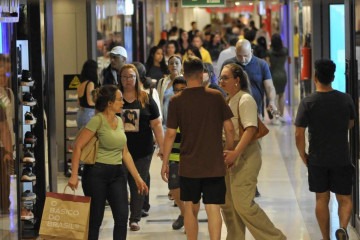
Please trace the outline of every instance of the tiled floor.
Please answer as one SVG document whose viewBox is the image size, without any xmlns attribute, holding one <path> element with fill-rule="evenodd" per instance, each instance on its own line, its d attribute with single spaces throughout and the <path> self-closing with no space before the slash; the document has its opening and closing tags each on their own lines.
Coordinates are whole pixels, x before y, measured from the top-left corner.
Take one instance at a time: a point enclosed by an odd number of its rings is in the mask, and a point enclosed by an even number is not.
<svg viewBox="0 0 360 240">
<path fill-rule="evenodd" d="M 259 182 L 258 186 L 262 196 L 256 200 L 265 211 L 277 227 L 283 231 L 289 240 L 310 240 L 314 239 L 318 240 L 322 238 L 316 220 L 314 212 L 315 201 L 315 194 L 308 192 L 307 174 L 306 169 L 299 157 L 296 150 L 294 138 L 294 128 L 290 123 L 280 126 L 269 126 L 271 130 L 269 135 L 264 138 L 262 143 L 263 157 L 263 163 L 259 178 Z M 137 232 L 128 231 L 128 239 L 132 240 L 149 239 L 147 240 L 172 239 L 187 239 L 182 230 L 174 231 L 171 227 L 172 221 L 176 219 L 179 213 L 177 208 L 173 207 L 173 203 L 167 199 L 168 188 L 166 184 L 162 181 L 160 176 L 161 162 L 158 158 L 153 158 L 151 169 L 151 183 L 150 200 L 151 204 L 150 215 L 140 222 L 141 230 Z M 113 222 L 110 209 L 107 209 L 101 230 L 100 240 L 108 240 L 112 239 L 112 230 Z M 338 226 L 336 201 L 331 201 L 332 213 L 331 230 L 335 239 L 334 233 Z M 199 240 L 205 239 L 209 239 L 207 228 L 207 223 L 199 223 Z M 354 240 L 360 239 L 352 228 L 349 227 L 350 235 L 350 239 Z M 199 219 L 207 219 L 203 206 L 201 209 Z M 226 228 L 223 224 L 222 233 L 222 239 L 226 239 Z M 59 189 L 63 189 L 65 179 L 60 181 Z M 254 239 L 249 232 L 246 239 Z"/>
<path fill-rule="evenodd" d="M 270 126 L 270 134 L 264 138 L 262 143 L 263 151 L 263 163 L 259 178 L 259 182 L 258 186 L 261 193 L 261 197 L 256 199 L 257 203 L 263 208 L 275 225 L 283 231 L 289 240 L 317 240 L 321 239 L 321 235 L 316 220 L 314 212 L 315 198 L 314 194 L 308 191 L 307 174 L 305 166 L 302 163 L 297 153 L 294 140 L 294 127 L 290 123 L 280 126 Z M 166 184 L 161 180 L 160 173 L 161 162 L 158 158 L 154 158 L 151 167 L 151 186 L 150 197 L 151 207 L 149 217 L 145 218 L 140 222 L 141 230 L 137 232 L 128 232 L 128 240 L 141 240 L 146 239 L 150 240 L 169 239 L 175 240 L 180 239 L 187 239 L 182 230 L 174 231 L 171 227 L 172 221 L 176 219 L 179 213 L 176 207 L 172 207 L 173 203 L 167 199 L 168 188 Z M 100 240 L 112 240 L 113 221 L 110 209 L 106 209 L 105 217 L 101 229 Z M 332 239 L 335 239 L 334 232 L 338 228 L 337 211 L 337 204 L 332 195 L 331 210 L 332 219 L 331 223 Z M 199 223 L 199 240 L 203 240 L 209 239 L 206 222 Z M 61 192 L 68 179 L 59 173 L 58 188 Z M 8 229 L 10 225 L 8 217 L 0 218 L 2 229 Z M 349 227 L 350 239 L 355 240 L 360 239 L 353 228 Z M 5 231 L 0 231 L 0 235 L 1 239 L 17 239 L 16 235 L 5 236 Z M 199 218 L 205 221 L 206 215 L 202 205 Z M 222 233 L 222 239 L 226 239 L 226 228 L 223 224 Z M 246 239 L 254 239 L 249 232 Z M 77 194 L 82 194 L 81 189 Z"/>
</svg>

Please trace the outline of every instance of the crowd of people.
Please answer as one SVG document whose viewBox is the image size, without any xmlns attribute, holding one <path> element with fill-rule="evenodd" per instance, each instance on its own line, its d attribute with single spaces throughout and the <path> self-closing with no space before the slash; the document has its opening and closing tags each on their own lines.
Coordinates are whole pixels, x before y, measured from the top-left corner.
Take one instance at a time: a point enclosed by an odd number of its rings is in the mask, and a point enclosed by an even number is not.
<svg viewBox="0 0 360 240">
<path fill-rule="evenodd" d="M 220 239 L 223 219 L 227 228 L 227 239 L 245 239 L 246 228 L 257 239 L 282 240 L 287 238 L 271 221 L 254 199 L 259 194 L 257 190 L 257 179 L 261 166 L 261 141 L 252 140 L 258 129 L 258 119 L 263 120 L 266 108 L 274 115 L 274 125 L 284 121 L 284 91 L 287 83 L 284 62 L 289 61 L 287 48 L 283 46 L 280 34 L 267 36 L 264 25 L 258 31 L 253 22 L 240 32 L 233 31 L 227 39 L 217 33 L 211 32 L 211 26 L 201 33 L 193 22 L 189 32 L 173 28 L 168 39 L 150 49 L 149 56 L 144 64 L 139 62 L 127 63 L 127 51 L 121 46 L 115 46 L 109 51 L 111 64 L 101 72 L 99 88 L 91 73 L 98 67 L 90 60 L 85 63 L 80 87 L 78 91 L 80 107 L 84 109 L 79 112 L 79 120 L 84 128 L 75 144 L 72 159 L 72 174 L 67 184 L 74 190 L 78 185 L 77 170 L 79 166 L 81 149 L 95 133 L 99 139 L 99 148 L 95 165 L 85 165 L 82 181 L 84 193 L 92 198 L 90 215 L 89 240 L 98 239 L 106 201 L 110 204 L 114 219 L 114 239 L 126 239 L 127 224 L 131 231 L 139 231 L 141 218 L 148 216 L 150 207 L 148 195 L 151 181 L 149 171 L 155 148 L 162 161 L 161 177 L 168 185 L 170 193 L 179 209 L 179 216 L 172 225 L 173 230 L 184 228 L 188 239 L 198 239 L 198 215 L 201 198 L 207 214 L 210 239 Z M 336 235 L 345 236 L 351 200 L 348 190 L 342 190 L 343 182 L 337 183 L 338 178 L 332 177 L 329 184 L 318 184 L 312 179 L 315 175 L 323 179 L 329 178 L 318 165 L 326 155 L 320 155 L 312 162 L 312 152 L 305 153 L 304 135 L 305 127 L 314 132 L 312 119 L 308 114 L 316 114 L 306 100 L 299 110 L 296 122 L 297 130 L 297 144 L 301 158 L 308 166 L 315 165 L 309 172 L 310 190 L 316 192 L 317 199 L 322 199 L 321 210 L 328 201 L 329 190 L 336 193 L 344 214 L 340 216 L 341 226 Z M 318 88 L 332 93 L 331 85 L 334 69 L 330 62 L 318 62 L 316 79 Z M 354 118 L 351 100 L 346 98 L 346 120 L 337 120 L 343 125 L 337 133 L 342 136 L 352 124 L 345 127 L 345 122 Z M 344 166 L 342 172 L 352 175 L 348 162 L 334 159 L 332 167 L 339 165 Z M 329 230 L 323 218 L 317 217 L 324 239 L 328 239 Z M 343 144 L 348 141 L 343 139 L 329 142 L 330 146 Z M 319 94 L 313 101 L 327 99 L 325 95 Z M 128 199 L 126 183 L 130 190 L 130 200 Z M 327 215 L 319 210 L 318 216 Z M 316 145 L 317 150 L 324 146 Z M 343 97 L 335 95 L 332 99 Z M 348 156 L 344 147 L 344 156 Z M 351 185 L 351 179 L 345 182 Z"/>
</svg>

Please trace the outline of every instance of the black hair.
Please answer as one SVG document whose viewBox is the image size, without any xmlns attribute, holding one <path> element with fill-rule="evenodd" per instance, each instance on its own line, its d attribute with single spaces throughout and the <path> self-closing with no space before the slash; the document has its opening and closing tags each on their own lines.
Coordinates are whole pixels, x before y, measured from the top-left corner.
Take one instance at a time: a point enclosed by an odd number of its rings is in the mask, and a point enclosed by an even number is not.
<svg viewBox="0 0 360 240">
<path fill-rule="evenodd" d="M 184 73 L 185 76 L 192 76 L 198 73 L 201 73 L 202 75 L 204 68 L 203 63 L 201 59 L 197 57 L 190 56 L 191 57 L 187 57 L 189 58 L 185 60 L 183 65 Z"/>
<path fill-rule="evenodd" d="M 278 34 L 276 33 L 272 35 L 271 40 L 271 48 L 276 51 L 281 51 L 282 47 L 283 49 L 283 44 L 280 34 Z"/>
<path fill-rule="evenodd" d="M 98 85 L 98 74 L 97 69 L 98 67 L 97 62 L 91 59 L 88 59 L 83 65 L 80 76 L 80 81 L 81 83 L 88 80 L 94 83 L 95 87 Z"/>
<path fill-rule="evenodd" d="M 230 64 L 226 64 L 223 68 L 229 68 L 232 73 L 234 78 L 235 78 L 239 77 L 239 80 L 240 90 L 247 92 L 251 94 L 251 88 L 248 76 L 241 66 L 235 63 L 228 63 Z"/>
<path fill-rule="evenodd" d="M 179 53 L 179 45 L 177 41 L 175 40 L 171 40 L 167 42 L 166 48 L 167 48 L 169 44 L 173 44 L 175 47 L 175 54 Z"/>
<path fill-rule="evenodd" d="M 149 56 L 148 57 L 145 66 L 146 64 L 146 72 L 149 72 L 150 68 L 154 65 L 154 56 L 157 50 L 161 49 L 162 51 L 162 48 L 158 46 L 154 46 L 150 49 L 149 54 Z M 164 52 L 163 54 L 163 57 L 160 63 L 160 67 L 163 74 L 168 74 L 168 69 L 165 60 Z"/>
<path fill-rule="evenodd" d="M 239 38 L 237 37 L 233 37 L 231 38 L 230 38 L 229 42 L 230 46 L 236 46 L 237 41 L 238 43 Z"/>
<path fill-rule="evenodd" d="M 94 99 L 95 97 L 95 109 L 100 112 L 104 112 L 107 107 L 109 102 L 114 102 L 116 99 L 116 93 L 119 89 L 116 85 L 108 84 L 110 85 L 105 85 L 95 90 Z"/>
<path fill-rule="evenodd" d="M 173 86 L 172 84 L 173 87 L 178 84 L 183 84 L 187 85 L 187 83 L 183 76 L 179 76 L 175 77 L 175 78 L 173 82 Z"/>
<path fill-rule="evenodd" d="M 315 77 L 317 77 L 320 83 L 327 85 L 331 84 L 332 81 L 333 83 L 334 78 L 334 74 L 336 70 L 336 66 L 334 62 L 332 60 L 326 59 L 320 59 L 315 61 Z"/>
<path fill-rule="evenodd" d="M 187 48 L 186 53 L 189 49 L 190 50 L 194 53 L 194 55 L 200 59 L 202 59 L 202 58 L 199 48 L 196 47 L 192 45 L 189 45 L 188 50 Z"/>
</svg>

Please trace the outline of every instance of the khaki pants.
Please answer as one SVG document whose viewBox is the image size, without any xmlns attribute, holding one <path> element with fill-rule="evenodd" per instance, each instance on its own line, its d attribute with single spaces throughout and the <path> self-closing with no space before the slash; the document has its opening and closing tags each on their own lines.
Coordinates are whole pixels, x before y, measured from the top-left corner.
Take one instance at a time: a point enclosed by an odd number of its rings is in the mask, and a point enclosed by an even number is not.
<svg viewBox="0 0 360 240">
<path fill-rule="evenodd" d="M 286 238 L 282 232 L 274 226 L 274 225 L 257 203 L 254 202 L 254 199 L 258 174 L 261 167 L 261 154 L 259 142 L 257 142 L 250 144 L 242 155 L 236 159 L 234 166 L 229 170 L 228 170 L 225 178 L 227 191 L 226 194 L 226 201 L 222 208 L 223 217 L 227 228 L 227 240 L 245 240 L 246 226 L 256 240 L 282 240 Z"/>
</svg>

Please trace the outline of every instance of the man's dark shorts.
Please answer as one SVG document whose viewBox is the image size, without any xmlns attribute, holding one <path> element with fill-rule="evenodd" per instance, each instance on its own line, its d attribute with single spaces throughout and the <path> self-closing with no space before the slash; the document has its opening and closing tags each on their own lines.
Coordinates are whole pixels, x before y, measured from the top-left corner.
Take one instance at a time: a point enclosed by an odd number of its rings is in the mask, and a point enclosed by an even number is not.
<svg viewBox="0 0 360 240">
<path fill-rule="evenodd" d="M 180 176 L 180 199 L 183 201 L 191 201 L 195 204 L 199 202 L 201 197 L 203 200 L 203 204 L 225 204 L 225 196 L 226 192 L 225 177 L 197 178 L 189 178 Z"/>
<path fill-rule="evenodd" d="M 355 169 L 352 165 L 332 167 L 316 166 L 312 165 L 308 165 L 308 175 L 309 189 L 311 192 L 322 193 L 328 191 L 330 191 L 336 194 L 345 195 L 351 195 L 354 178 Z"/>
<path fill-rule="evenodd" d="M 169 173 L 168 186 L 169 190 L 177 189 L 180 188 L 179 173 L 178 175 L 179 169 L 179 162 L 173 161 L 169 161 Z"/>
</svg>

